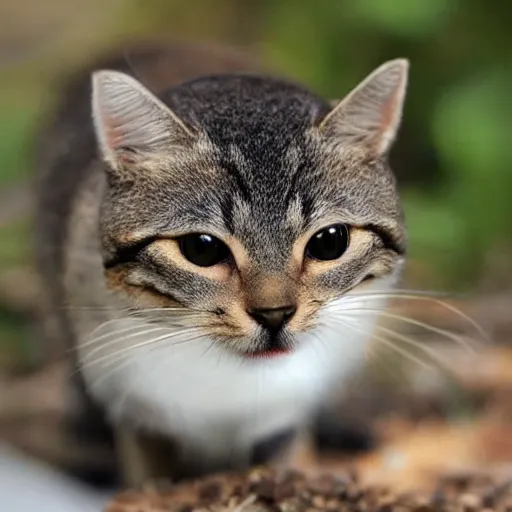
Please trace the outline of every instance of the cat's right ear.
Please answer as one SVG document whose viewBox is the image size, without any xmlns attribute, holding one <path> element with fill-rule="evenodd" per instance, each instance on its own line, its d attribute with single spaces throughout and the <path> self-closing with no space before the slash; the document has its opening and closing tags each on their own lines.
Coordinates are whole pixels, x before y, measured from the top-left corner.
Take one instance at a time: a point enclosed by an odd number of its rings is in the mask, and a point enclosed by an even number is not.
<svg viewBox="0 0 512 512">
<path fill-rule="evenodd" d="M 186 146 L 195 139 L 195 135 L 168 107 L 131 76 L 116 71 L 97 71 L 92 76 L 92 113 L 96 136 L 103 159 L 114 169 L 148 159 L 170 149 L 174 146 Z"/>
</svg>

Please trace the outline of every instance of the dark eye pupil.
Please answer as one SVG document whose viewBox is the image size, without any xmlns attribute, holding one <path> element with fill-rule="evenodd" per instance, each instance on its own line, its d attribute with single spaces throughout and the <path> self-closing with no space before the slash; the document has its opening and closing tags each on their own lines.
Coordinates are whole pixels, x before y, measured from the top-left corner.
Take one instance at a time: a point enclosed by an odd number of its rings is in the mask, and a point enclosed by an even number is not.
<svg viewBox="0 0 512 512">
<path fill-rule="evenodd" d="M 342 256 L 348 247 L 349 235 L 347 226 L 343 224 L 339 224 L 328 227 L 314 234 L 308 243 L 306 249 L 307 256 L 314 259 L 323 261 L 336 259 Z"/>
<path fill-rule="evenodd" d="M 183 236 L 179 240 L 180 249 L 185 258 L 194 264 L 203 267 L 207 267 L 215 265 L 226 259 L 229 255 L 229 251 L 226 245 L 218 239 L 208 234 L 192 234 Z"/>
</svg>

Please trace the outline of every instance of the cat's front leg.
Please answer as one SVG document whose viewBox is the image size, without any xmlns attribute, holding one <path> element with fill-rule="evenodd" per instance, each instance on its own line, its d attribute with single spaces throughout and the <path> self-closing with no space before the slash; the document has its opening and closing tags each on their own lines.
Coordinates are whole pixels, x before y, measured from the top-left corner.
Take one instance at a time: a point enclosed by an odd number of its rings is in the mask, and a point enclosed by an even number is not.
<svg viewBox="0 0 512 512">
<path fill-rule="evenodd" d="M 158 436 L 154 436 L 141 433 L 127 427 L 116 427 L 115 432 L 116 445 L 122 478 L 123 485 L 132 488 L 140 488 L 149 486 L 161 487 L 162 482 L 169 482 L 174 479 L 178 471 L 177 464 L 178 458 L 175 444 L 168 440 Z"/>
</svg>

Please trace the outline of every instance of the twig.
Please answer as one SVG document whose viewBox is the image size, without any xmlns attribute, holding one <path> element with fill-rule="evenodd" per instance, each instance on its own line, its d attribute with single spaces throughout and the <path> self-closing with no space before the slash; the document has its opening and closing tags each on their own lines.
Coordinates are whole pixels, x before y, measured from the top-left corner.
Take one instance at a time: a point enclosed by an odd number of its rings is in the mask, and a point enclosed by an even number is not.
<svg viewBox="0 0 512 512">
<path fill-rule="evenodd" d="M 245 499 L 245 500 L 234 508 L 231 512 L 243 512 L 244 509 L 252 504 L 256 501 L 257 497 L 257 496 L 253 494 L 249 496 Z"/>
</svg>

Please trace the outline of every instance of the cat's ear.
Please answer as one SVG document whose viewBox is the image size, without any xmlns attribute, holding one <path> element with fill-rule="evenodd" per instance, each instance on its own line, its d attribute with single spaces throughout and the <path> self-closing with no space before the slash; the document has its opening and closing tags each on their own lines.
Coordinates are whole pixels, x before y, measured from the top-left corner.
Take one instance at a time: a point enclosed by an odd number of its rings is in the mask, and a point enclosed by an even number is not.
<svg viewBox="0 0 512 512">
<path fill-rule="evenodd" d="M 408 77 L 409 62 L 405 59 L 396 59 L 382 65 L 374 71 L 333 108 L 331 112 L 324 118 L 319 127 L 321 133 L 327 137 L 338 138 L 340 142 L 359 145 L 364 147 L 376 156 L 384 154 L 393 143 L 401 121 Z"/>
<path fill-rule="evenodd" d="M 195 136 L 187 126 L 162 102 L 131 76 L 116 71 L 97 71 L 92 76 L 92 112 L 95 131 L 102 157 L 116 170 L 124 165 L 136 162 L 140 159 L 145 159 L 176 146 L 185 146 L 194 140 Z"/>
</svg>

